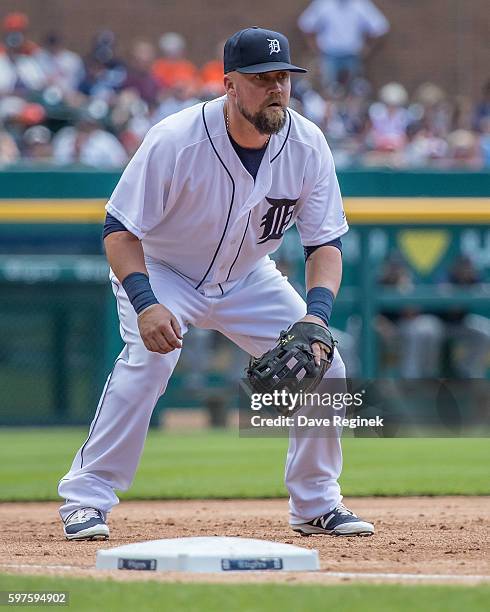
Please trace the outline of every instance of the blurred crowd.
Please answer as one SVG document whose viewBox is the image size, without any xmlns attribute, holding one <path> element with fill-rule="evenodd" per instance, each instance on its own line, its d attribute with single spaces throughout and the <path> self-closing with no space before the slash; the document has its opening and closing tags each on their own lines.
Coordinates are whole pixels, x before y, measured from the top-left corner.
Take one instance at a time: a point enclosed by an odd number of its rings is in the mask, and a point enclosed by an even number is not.
<svg viewBox="0 0 490 612">
<path fill-rule="evenodd" d="M 490 349 L 490 318 L 477 313 L 456 301 L 451 307 L 431 311 L 430 307 L 424 309 L 417 305 L 407 305 L 400 309 L 389 309 L 381 312 L 376 316 L 375 325 L 380 343 L 380 368 L 383 375 L 388 375 L 395 370 L 403 378 L 429 378 L 436 377 L 459 378 L 486 378 L 489 369 Z M 470 291 L 483 286 L 484 279 L 469 256 L 461 254 L 453 260 L 448 268 L 435 282 L 438 290 L 450 294 L 452 289 Z M 398 251 L 393 251 L 385 261 L 377 280 L 380 285 L 394 289 L 405 295 L 413 291 L 417 283 L 413 273 Z"/>
<path fill-rule="evenodd" d="M 199 67 L 190 60 L 185 39 L 179 33 L 165 32 L 156 43 L 146 40 L 134 40 L 127 61 L 119 57 L 114 33 L 107 30 L 97 32 L 84 58 L 67 48 L 59 31 L 49 32 L 42 41 L 30 40 L 28 15 L 11 12 L 3 18 L 0 51 L 0 166 L 19 163 L 79 164 L 104 169 L 124 166 L 136 150 L 149 128 L 167 116 L 191 105 L 223 94 L 222 42 L 216 49 L 216 56 Z M 490 81 L 484 86 L 480 99 L 475 102 L 463 97 L 450 98 L 437 84 L 426 82 L 410 93 L 401 83 L 390 82 L 376 92 L 364 75 L 363 64 L 375 45 L 389 30 L 388 22 L 369 0 L 356 0 L 355 5 L 349 0 L 314 0 L 297 21 L 312 50 L 311 70 L 305 79 L 293 78 L 291 106 L 319 125 L 329 141 L 338 167 L 365 166 L 459 168 L 476 169 L 490 167 Z M 342 32 L 337 41 L 331 34 L 336 31 Z"/>
</svg>

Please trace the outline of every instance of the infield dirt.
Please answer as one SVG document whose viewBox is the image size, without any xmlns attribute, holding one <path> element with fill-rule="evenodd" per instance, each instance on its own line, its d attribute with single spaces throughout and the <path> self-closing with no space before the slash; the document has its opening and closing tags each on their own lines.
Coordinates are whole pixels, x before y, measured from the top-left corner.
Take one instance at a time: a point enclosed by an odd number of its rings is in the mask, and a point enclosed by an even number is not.
<svg viewBox="0 0 490 612">
<path fill-rule="evenodd" d="M 454 576 L 454 583 L 477 575 L 490 582 L 490 497 L 412 497 L 408 498 L 368 498 L 346 499 L 345 503 L 365 519 L 374 522 L 377 530 L 375 536 L 366 538 L 340 538 L 325 536 L 302 537 L 290 530 L 287 521 L 287 500 L 214 500 L 123 502 L 110 515 L 111 540 L 104 542 L 69 542 L 64 539 L 55 503 L 5 503 L 0 505 L 0 525 L 3 543 L 0 553 L 0 572 L 80 576 L 114 577 L 118 579 L 152 579 L 170 581 L 205 581 L 256 582 L 260 581 L 331 582 L 333 572 L 364 574 L 409 574 Z M 313 573 L 236 573 L 232 575 L 137 572 L 102 572 L 94 570 L 96 550 L 129 543 L 166 538 L 213 535 L 220 536 L 238 536 L 276 541 L 317 549 L 320 553 L 321 571 Z"/>
</svg>

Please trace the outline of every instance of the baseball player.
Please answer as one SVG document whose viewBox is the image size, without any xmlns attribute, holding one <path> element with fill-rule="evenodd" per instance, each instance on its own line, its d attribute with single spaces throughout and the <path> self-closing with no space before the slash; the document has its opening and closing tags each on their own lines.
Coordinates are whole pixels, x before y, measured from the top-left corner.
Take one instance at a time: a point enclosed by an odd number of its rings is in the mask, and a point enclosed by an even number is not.
<svg viewBox="0 0 490 612">
<path fill-rule="evenodd" d="M 321 130 L 289 107 L 291 72 L 307 72 L 291 63 L 288 40 L 283 34 L 255 27 L 243 30 L 230 37 L 224 47 L 225 95 L 170 116 L 153 127 L 126 168 L 107 205 L 104 238 L 124 346 L 106 382 L 86 440 L 75 456 L 71 469 L 59 483 L 59 494 L 65 501 L 60 510 L 66 538 L 77 540 L 109 537 L 107 515 L 118 500 L 115 491 L 129 489 L 142 452 L 152 412 L 175 367 L 189 326 L 218 330 L 255 358 L 272 348 L 282 330 L 299 321 L 327 326 L 341 278 L 341 236 L 348 230 L 331 153 Z M 341 471 L 342 457 L 339 437 L 299 437 L 292 432 L 286 462 L 285 480 L 290 496 L 290 526 L 302 534 L 370 535 L 375 531 L 373 525 L 360 519 L 343 505 L 338 480 Z M 268 256 L 280 246 L 285 230 L 295 223 L 305 248 L 307 295 L 306 304 Z M 344 378 L 346 369 L 337 350 L 326 377 Z M 311 345 L 318 363 L 325 357 L 325 347 L 319 341 Z"/>
</svg>

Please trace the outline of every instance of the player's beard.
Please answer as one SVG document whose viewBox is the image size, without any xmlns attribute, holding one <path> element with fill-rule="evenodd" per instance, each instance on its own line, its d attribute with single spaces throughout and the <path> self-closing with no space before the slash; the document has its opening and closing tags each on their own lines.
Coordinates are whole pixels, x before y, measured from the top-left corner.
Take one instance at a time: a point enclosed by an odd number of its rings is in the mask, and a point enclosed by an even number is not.
<svg viewBox="0 0 490 612">
<path fill-rule="evenodd" d="M 240 102 L 237 102 L 238 109 L 245 119 L 247 119 L 256 129 L 259 133 L 268 135 L 277 134 L 284 127 L 286 120 L 286 113 L 284 108 L 280 107 L 268 107 L 254 114 L 250 113 L 242 106 Z"/>
</svg>

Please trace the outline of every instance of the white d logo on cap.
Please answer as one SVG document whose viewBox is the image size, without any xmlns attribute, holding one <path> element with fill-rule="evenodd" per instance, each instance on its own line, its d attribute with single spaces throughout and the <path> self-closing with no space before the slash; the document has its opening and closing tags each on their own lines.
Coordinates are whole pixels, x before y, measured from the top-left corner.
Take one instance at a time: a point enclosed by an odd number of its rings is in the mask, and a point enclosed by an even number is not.
<svg viewBox="0 0 490 612">
<path fill-rule="evenodd" d="M 279 40 L 275 39 L 267 39 L 269 43 L 270 55 L 273 53 L 278 53 L 281 51 L 280 47 Z"/>
</svg>

